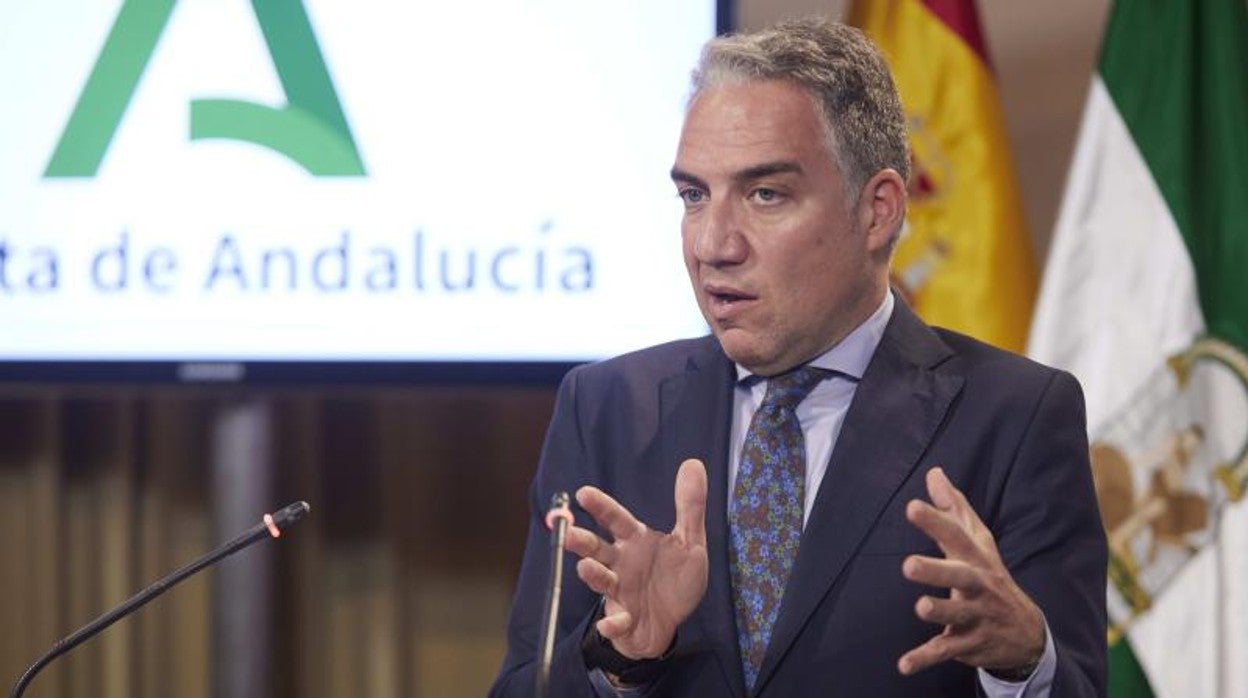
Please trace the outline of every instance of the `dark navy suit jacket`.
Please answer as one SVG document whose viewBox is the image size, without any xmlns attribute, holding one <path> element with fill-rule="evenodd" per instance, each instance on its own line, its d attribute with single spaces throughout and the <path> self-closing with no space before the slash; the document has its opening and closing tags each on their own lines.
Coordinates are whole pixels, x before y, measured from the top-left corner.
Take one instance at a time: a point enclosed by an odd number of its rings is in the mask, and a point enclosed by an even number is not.
<svg viewBox="0 0 1248 698">
<path fill-rule="evenodd" d="M 927 327 L 900 302 L 860 383 L 802 536 L 800 548 L 754 693 L 769 696 L 972 696 L 978 691 L 975 669 L 950 661 L 906 678 L 896 671 L 898 657 L 940 631 L 915 617 L 914 604 L 922 593 L 942 593 L 906 581 L 900 572 L 903 559 L 910 553 L 940 555 L 934 544 L 903 517 L 907 500 L 927 497 L 923 474 L 939 464 L 989 527 L 1014 578 L 1044 612 L 1058 652 L 1053 697 L 1104 695 L 1106 688 L 1106 545 L 1091 481 L 1081 390 L 1073 377 L 954 333 Z M 533 517 L 508 628 L 508 651 L 492 695 L 529 695 L 533 690 L 541 608 L 549 564 L 549 539 L 540 521 L 552 493 L 594 483 L 655 529 L 670 530 L 674 521 L 673 489 L 677 468 L 686 457 L 703 459 L 709 474 L 707 525 L 710 573 L 706 596 L 679 630 L 676 653 L 652 694 L 680 696 L 746 696 L 736 636 L 727 548 L 728 452 L 735 368 L 713 337 L 667 344 L 573 370 L 563 381 L 530 497 Z M 579 644 L 598 598 L 569 569 L 564 585 L 551 683 L 551 696 L 593 696 Z M 576 511 L 578 523 L 593 525 L 584 512 Z"/>
</svg>

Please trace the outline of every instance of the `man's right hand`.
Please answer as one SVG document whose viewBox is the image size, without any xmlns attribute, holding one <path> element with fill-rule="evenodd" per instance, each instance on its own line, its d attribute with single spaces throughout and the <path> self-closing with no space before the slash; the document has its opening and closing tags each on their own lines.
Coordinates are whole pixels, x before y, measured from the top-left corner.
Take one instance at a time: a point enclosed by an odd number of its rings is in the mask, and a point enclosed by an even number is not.
<svg viewBox="0 0 1248 698">
<path fill-rule="evenodd" d="M 660 657 L 669 647 L 680 624 L 692 613 L 706 592 L 708 570 L 705 518 L 707 483 L 706 467 L 697 459 L 683 461 L 677 475 L 675 490 L 675 526 L 666 534 L 650 529 L 612 498 L 593 486 L 581 487 L 576 494 L 577 503 L 615 540 L 608 542 L 586 529 L 574 526 L 568 532 L 565 548 L 581 556 L 576 573 L 592 590 L 605 597 L 604 616 L 596 625 L 599 634 L 611 642 L 617 652 L 633 660 Z"/>
</svg>

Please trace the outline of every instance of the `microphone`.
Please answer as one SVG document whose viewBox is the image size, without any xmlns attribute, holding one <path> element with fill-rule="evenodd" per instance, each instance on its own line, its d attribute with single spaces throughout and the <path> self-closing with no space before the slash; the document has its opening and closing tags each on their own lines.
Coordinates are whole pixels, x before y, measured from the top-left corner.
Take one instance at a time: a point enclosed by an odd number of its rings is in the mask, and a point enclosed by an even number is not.
<svg viewBox="0 0 1248 698">
<path fill-rule="evenodd" d="M 55 644 L 49 651 L 28 668 L 13 687 L 10 698 L 19 698 L 36 674 L 55 659 L 151 601 L 188 577 L 253 544 L 266 537 L 279 538 L 283 531 L 305 516 L 311 509 L 306 502 L 300 501 L 291 504 L 272 514 L 264 514 L 261 523 L 213 551 L 163 578 Z"/>
<path fill-rule="evenodd" d="M 541 628 L 539 663 L 536 678 L 536 698 L 545 698 L 549 691 L 549 677 L 552 660 L 563 575 L 564 545 L 567 527 L 574 522 L 574 517 L 569 508 L 569 494 L 561 491 L 552 496 L 551 507 L 545 517 L 546 526 L 551 532 L 551 569 L 544 604 L 543 616 L 544 621 Z"/>
</svg>

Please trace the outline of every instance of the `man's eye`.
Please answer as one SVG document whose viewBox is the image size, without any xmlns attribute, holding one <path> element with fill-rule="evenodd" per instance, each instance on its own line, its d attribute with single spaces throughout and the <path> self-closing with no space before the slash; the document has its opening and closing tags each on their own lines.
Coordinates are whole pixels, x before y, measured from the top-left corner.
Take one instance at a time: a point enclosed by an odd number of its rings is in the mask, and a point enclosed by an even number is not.
<svg viewBox="0 0 1248 698">
<path fill-rule="evenodd" d="M 678 191 L 679 195 L 687 205 L 697 204 L 705 201 L 707 195 L 702 190 L 694 188 L 688 188 Z"/>
<path fill-rule="evenodd" d="M 773 203 L 778 201 L 783 197 L 778 191 L 768 188 L 759 188 L 751 191 L 751 197 L 758 202 L 763 203 Z"/>
</svg>

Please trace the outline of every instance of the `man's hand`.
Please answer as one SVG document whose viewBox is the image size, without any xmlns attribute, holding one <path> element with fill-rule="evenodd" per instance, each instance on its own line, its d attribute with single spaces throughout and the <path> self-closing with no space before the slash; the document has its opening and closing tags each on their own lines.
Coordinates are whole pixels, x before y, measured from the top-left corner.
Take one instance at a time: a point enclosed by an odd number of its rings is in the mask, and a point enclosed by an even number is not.
<svg viewBox="0 0 1248 698">
<path fill-rule="evenodd" d="M 577 503 L 615 540 L 609 543 L 581 526 L 569 529 L 565 547 L 580 556 L 576 573 L 591 589 L 605 597 L 604 617 L 596 624 L 599 635 L 611 641 L 616 651 L 634 660 L 661 656 L 669 648 L 678 627 L 692 612 L 706 592 L 708 569 L 705 520 L 707 477 L 703 463 L 692 458 L 681 464 L 675 483 L 675 526 L 668 535 L 650 529 L 611 497 L 594 487 L 583 487 L 576 492 Z"/>
<path fill-rule="evenodd" d="M 914 610 L 920 619 L 945 626 L 940 634 L 901 657 L 897 668 L 906 676 L 949 659 L 990 670 L 1007 671 L 1033 667 L 1043 654 L 1046 640 L 1043 616 L 1033 601 L 1019 588 L 1002 562 L 993 537 L 962 494 L 938 467 L 927 472 L 926 482 L 932 505 L 916 499 L 907 503 L 906 518 L 935 541 L 945 555 L 944 559 L 913 555 L 903 561 L 902 572 L 909 581 L 951 589 L 950 598 L 920 597 Z"/>
</svg>

